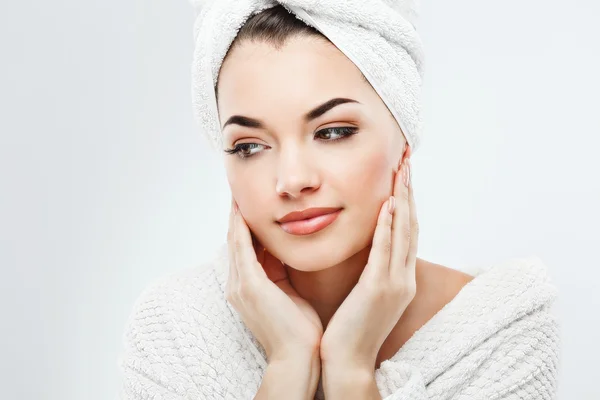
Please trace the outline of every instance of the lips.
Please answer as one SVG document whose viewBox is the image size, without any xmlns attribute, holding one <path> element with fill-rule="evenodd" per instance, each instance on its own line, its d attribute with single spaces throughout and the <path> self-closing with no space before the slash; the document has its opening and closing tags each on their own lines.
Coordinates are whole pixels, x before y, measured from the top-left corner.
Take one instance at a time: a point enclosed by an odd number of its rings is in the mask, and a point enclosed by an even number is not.
<svg viewBox="0 0 600 400">
<path fill-rule="evenodd" d="M 335 221 L 343 208 L 311 208 L 304 210 L 290 213 L 277 221 L 285 232 L 295 235 L 308 235 L 320 231 Z"/>
</svg>

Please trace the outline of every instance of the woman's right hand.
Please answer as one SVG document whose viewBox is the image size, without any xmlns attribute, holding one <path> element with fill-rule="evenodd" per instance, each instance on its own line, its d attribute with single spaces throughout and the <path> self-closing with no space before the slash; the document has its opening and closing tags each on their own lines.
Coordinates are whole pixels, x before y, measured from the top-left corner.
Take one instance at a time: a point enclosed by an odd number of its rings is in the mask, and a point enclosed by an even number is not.
<svg viewBox="0 0 600 400">
<path fill-rule="evenodd" d="M 229 276 L 226 288 L 226 297 L 240 315 L 244 322 L 264 348 L 269 361 L 284 361 L 296 357 L 318 357 L 320 342 L 323 332 L 322 324 L 315 310 L 305 299 L 301 298 L 291 284 L 283 264 L 261 246 L 253 243 L 251 232 L 233 199 L 230 215 L 228 236 L 229 262 Z"/>
</svg>

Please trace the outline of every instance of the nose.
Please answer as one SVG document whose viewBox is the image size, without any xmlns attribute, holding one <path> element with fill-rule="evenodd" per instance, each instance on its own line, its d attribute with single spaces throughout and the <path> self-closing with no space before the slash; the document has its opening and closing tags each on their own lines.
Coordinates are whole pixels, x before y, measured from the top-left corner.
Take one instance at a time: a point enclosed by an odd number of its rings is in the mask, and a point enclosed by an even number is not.
<svg viewBox="0 0 600 400">
<path fill-rule="evenodd" d="M 312 192 L 318 189 L 320 185 L 319 178 L 315 164 L 307 154 L 303 154 L 298 151 L 292 152 L 282 153 L 279 161 L 277 175 L 276 191 L 278 195 L 296 199 L 304 193 Z"/>
</svg>

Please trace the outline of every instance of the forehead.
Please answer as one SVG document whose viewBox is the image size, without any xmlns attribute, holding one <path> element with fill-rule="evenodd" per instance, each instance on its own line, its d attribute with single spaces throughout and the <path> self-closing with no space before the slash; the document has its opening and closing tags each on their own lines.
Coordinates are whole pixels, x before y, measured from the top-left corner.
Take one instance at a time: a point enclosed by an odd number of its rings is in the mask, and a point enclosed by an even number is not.
<svg viewBox="0 0 600 400">
<path fill-rule="evenodd" d="M 269 43 L 246 41 L 235 47 L 229 54 L 220 71 L 218 87 L 219 97 L 219 109 L 222 114 L 246 110 L 251 111 L 253 106 L 280 104 L 296 100 L 300 103 L 307 101 L 313 103 L 318 98 L 341 96 L 356 98 L 369 87 L 362 78 L 360 70 L 340 51 L 332 44 L 321 38 L 300 36 L 290 38 L 279 50 Z"/>
</svg>

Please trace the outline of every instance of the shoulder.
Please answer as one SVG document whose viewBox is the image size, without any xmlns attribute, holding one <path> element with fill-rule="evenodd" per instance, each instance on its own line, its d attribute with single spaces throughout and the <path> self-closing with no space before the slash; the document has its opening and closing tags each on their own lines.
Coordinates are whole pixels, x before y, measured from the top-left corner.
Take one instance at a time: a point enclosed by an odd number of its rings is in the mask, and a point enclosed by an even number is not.
<svg viewBox="0 0 600 400">
<path fill-rule="evenodd" d="M 395 329 L 396 341 L 392 353 L 398 348 L 402 347 L 415 333 L 425 325 L 449 303 L 453 300 L 456 296 L 474 277 L 461 271 L 427 261 L 419 258 L 416 265 L 416 275 L 417 291 L 414 298 L 402 315 Z"/>
<path fill-rule="evenodd" d="M 134 331 L 138 335 L 146 329 L 154 331 L 180 329 L 185 326 L 186 331 L 193 327 L 211 324 L 227 323 L 227 305 L 224 293 L 224 274 L 222 249 L 218 249 L 210 260 L 198 266 L 177 271 L 158 278 L 150 284 L 141 292 L 132 308 L 128 322 L 126 334 Z"/>
<path fill-rule="evenodd" d="M 545 263 L 537 256 L 512 258 L 500 263 L 496 263 L 488 265 L 464 266 L 460 268 L 454 268 L 426 261 L 422 261 L 420 277 L 424 287 L 437 296 L 439 302 L 442 307 L 460 294 L 464 297 L 479 297 L 480 302 L 503 295 L 507 297 L 516 297 L 512 302 L 520 301 L 525 304 L 529 303 L 532 297 L 540 300 L 531 302 L 540 306 L 545 303 L 553 303 L 559 293 L 552 279 L 549 270 Z"/>
<path fill-rule="evenodd" d="M 552 281 L 547 267 L 538 256 L 511 259 L 485 267 L 478 267 L 474 276 L 460 272 L 449 272 L 443 273 L 452 283 L 446 294 L 448 301 L 434 320 L 432 327 L 448 322 L 452 324 L 455 334 L 454 339 L 467 343 L 462 350 L 466 353 L 472 352 L 474 348 L 485 349 L 487 359 L 500 363 L 504 372 L 498 371 L 493 373 L 510 373 L 512 368 L 521 371 L 527 371 L 532 376 L 545 373 L 555 374 L 560 342 L 559 338 L 560 322 L 554 308 L 558 292 Z M 481 371 L 493 371 L 496 367 L 490 366 L 491 370 L 483 367 Z"/>
<path fill-rule="evenodd" d="M 474 268 L 464 268 L 468 271 L 476 271 L 474 275 L 441 265 L 423 261 L 417 271 L 417 293 L 413 302 L 406 311 L 406 319 L 413 322 L 411 334 L 422 327 L 424 331 L 440 329 L 449 323 L 455 325 L 454 330 L 470 331 L 475 337 L 490 335 L 528 314 L 539 311 L 542 316 L 552 311 L 557 294 L 557 290 L 550 280 L 547 268 L 539 258 L 534 257 L 512 259 L 500 264 Z"/>
<path fill-rule="evenodd" d="M 456 269 L 424 260 L 420 260 L 417 271 L 417 292 L 418 300 L 424 304 L 425 308 L 421 309 L 419 314 L 425 317 L 424 323 L 455 298 L 458 293 L 470 282 L 475 278 L 474 276 Z"/>
<path fill-rule="evenodd" d="M 456 276 L 457 282 L 468 281 L 460 290 L 460 282 L 447 292 L 449 297 L 454 293 L 454 298 L 443 306 L 444 300 L 439 300 L 437 308 L 442 307 L 403 347 L 393 359 L 406 361 L 422 370 L 427 384 L 436 380 L 435 387 L 448 391 L 455 382 L 466 382 L 484 398 L 497 398 L 511 391 L 525 397 L 530 390 L 543 390 L 549 393 L 555 392 L 560 358 L 560 322 L 552 307 L 558 292 L 550 280 L 547 268 L 537 256 L 514 259 L 482 268 L 473 278 L 452 273 L 440 277 Z M 457 380 L 434 379 L 443 375 L 447 377 L 454 376 Z M 426 357 L 422 355 L 431 349 L 436 349 Z M 429 293 L 432 298 L 435 294 L 432 288 Z"/>
<path fill-rule="evenodd" d="M 197 267 L 188 269 L 169 274 L 157 279 L 146 287 L 140 294 L 134 304 L 128 321 L 128 327 L 129 331 L 135 330 L 138 335 L 145 329 L 150 329 L 155 332 L 159 330 L 174 329 L 173 323 L 184 324 L 196 322 L 200 319 L 204 320 L 210 317 L 217 318 L 219 315 L 207 315 L 205 311 L 218 305 L 224 305 L 225 300 L 221 290 L 215 267 L 211 262 Z"/>
<path fill-rule="evenodd" d="M 217 319 L 218 315 L 208 315 L 206 310 L 226 306 L 223 281 L 226 270 L 223 266 L 224 261 L 221 248 L 208 261 L 197 266 L 177 271 L 163 276 L 150 283 L 139 295 L 132 309 L 129 321 L 129 327 L 142 325 L 148 316 L 154 316 L 153 324 L 177 320 L 179 323 L 193 322 L 185 320 L 192 319 L 195 323 L 200 319 L 212 318 Z"/>
<path fill-rule="evenodd" d="M 157 279 L 145 288 L 138 297 L 130 313 L 122 339 L 124 350 L 120 356 L 118 363 L 124 375 L 125 386 L 132 390 L 146 385 L 172 393 L 198 396 L 197 388 L 213 386 L 204 381 L 210 378 L 210 372 L 219 361 L 219 354 L 211 350 L 226 345 L 227 338 L 225 333 L 234 329 L 234 322 L 225 300 L 219 278 L 219 266 L 213 260 L 200 266 L 175 272 Z"/>
<path fill-rule="evenodd" d="M 440 288 L 444 287 L 445 289 L 443 292 L 453 298 L 463 287 L 475 278 L 475 276 L 465 272 L 460 269 L 453 268 L 439 264 L 428 262 L 424 262 L 424 270 L 431 284 L 436 287 Z"/>
</svg>

